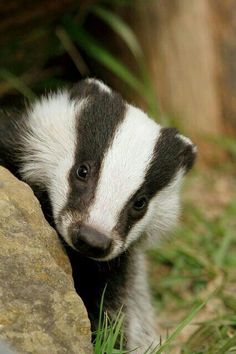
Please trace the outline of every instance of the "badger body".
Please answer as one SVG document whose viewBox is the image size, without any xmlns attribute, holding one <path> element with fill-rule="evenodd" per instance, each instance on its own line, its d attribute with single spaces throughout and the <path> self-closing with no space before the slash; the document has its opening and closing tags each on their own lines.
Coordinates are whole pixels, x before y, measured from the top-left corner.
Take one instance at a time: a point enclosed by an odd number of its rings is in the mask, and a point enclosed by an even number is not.
<svg viewBox="0 0 236 354">
<path fill-rule="evenodd" d="M 82 298 L 88 311 L 93 331 L 97 328 L 100 300 L 105 287 L 104 309 L 111 317 L 116 315 L 121 307 L 125 315 L 125 333 L 127 349 L 136 349 L 141 353 L 150 346 L 158 343 L 158 337 L 155 330 L 154 314 L 151 304 L 147 281 L 144 254 L 145 243 L 153 243 L 164 236 L 175 223 L 179 214 L 179 192 L 183 176 L 192 167 L 195 157 L 195 147 L 189 139 L 181 136 L 175 128 L 163 128 L 152 120 L 142 111 L 126 102 L 116 93 L 100 81 L 86 78 L 70 90 L 65 90 L 50 94 L 35 102 L 22 113 L 13 114 L 0 113 L 0 164 L 7 167 L 31 186 L 41 203 L 46 217 L 57 230 L 65 244 L 71 261 L 76 290 Z"/>
</svg>

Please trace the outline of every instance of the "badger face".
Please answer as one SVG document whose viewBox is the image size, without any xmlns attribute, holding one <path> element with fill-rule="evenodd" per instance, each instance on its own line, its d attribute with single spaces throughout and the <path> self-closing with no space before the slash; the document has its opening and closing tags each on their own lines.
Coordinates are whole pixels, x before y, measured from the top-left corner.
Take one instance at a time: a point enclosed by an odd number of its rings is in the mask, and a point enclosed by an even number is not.
<svg viewBox="0 0 236 354">
<path fill-rule="evenodd" d="M 81 82 L 70 92 L 60 92 L 42 99 L 28 111 L 26 132 L 23 138 L 23 144 L 26 152 L 21 172 L 27 182 L 39 185 L 47 190 L 51 201 L 55 223 L 60 234 L 69 245 L 86 256 L 102 260 L 112 259 L 126 250 L 130 245 L 136 243 L 144 233 L 151 239 L 159 238 L 169 230 L 175 223 L 179 213 L 179 190 L 184 174 L 191 168 L 195 158 L 195 148 L 190 140 L 178 134 L 175 128 L 163 128 L 152 120 L 142 111 L 126 103 L 119 95 L 97 80 L 88 79 Z"/>
</svg>

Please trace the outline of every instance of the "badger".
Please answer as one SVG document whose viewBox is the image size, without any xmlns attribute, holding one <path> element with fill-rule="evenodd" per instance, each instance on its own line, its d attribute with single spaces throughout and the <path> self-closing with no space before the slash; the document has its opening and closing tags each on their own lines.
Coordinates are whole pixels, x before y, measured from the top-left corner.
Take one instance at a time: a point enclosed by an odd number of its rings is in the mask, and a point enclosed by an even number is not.
<svg viewBox="0 0 236 354">
<path fill-rule="evenodd" d="M 21 113 L 0 112 L 0 163 L 31 186 L 42 206 L 45 216 L 64 242 L 71 262 L 75 287 L 85 304 L 91 322 L 92 330 L 96 330 L 98 323 L 100 302 L 105 286 L 104 309 L 112 319 L 122 307 L 124 315 L 124 329 L 127 349 L 142 353 L 158 339 L 147 279 L 144 251 L 148 243 L 157 243 L 176 223 L 180 211 L 179 194 L 182 181 L 186 173 L 193 165 L 197 149 L 190 139 L 183 136 L 174 128 L 162 127 L 141 110 L 123 100 L 121 96 L 99 80 L 89 78 L 82 80 L 71 89 L 60 90 L 42 97 L 31 104 Z"/>
</svg>

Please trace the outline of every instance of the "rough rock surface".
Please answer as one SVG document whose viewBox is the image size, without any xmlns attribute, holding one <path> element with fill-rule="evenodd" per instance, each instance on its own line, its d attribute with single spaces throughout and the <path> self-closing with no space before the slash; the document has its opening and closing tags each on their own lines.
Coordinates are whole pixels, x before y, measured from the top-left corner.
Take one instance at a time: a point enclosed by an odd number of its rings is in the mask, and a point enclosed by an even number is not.
<svg viewBox="0 0 236 354">
<path fill-rule="evenodd" d="M 71 354 L 83 354 L 92 352 L 90 326 L 86 311 L 82 302 L 74 290 L 70 264 L 54 230 L 48 225 L 44 218 L 38 202 L 31 190 L 27 185 L 19 181 L 5 169 L 0 167 L 0 337 L 12 346 L 13 350 L 18 353 L 60 354 L 64 353 Z"/>
</svg>

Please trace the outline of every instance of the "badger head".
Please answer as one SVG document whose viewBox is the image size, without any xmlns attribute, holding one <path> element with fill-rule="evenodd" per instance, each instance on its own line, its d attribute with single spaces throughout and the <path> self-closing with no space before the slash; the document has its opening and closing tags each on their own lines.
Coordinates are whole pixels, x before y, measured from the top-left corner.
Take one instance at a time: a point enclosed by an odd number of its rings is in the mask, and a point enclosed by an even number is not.
<svg viewBox="0 0 236 354">
<path fill-rule="evenodd" d="M 152 120 L 141 110 L 123 101 L 120 96 L 98 80 L 86 79 L 78 84 L 70 91 L 63 91 L 44 97 L 30 108 L 27 114 L 27 128 L 23 136 L 24 155 L 21 172 L 27 182 L 39 185 L 47 190 L 51 202 L 56 228 L 67 243 L 84 255 L 95 259 L 106 260 L 116 257 L 141 239 L 145 233 L 150 239 L 159 238 L 175 224 L 179 213 L 179 189 L 184 175 L 192 167 L 195 157 L 196 148 L 189 139 L 180 135 L 175 128 L 163 128 Z"/>
</svg>

